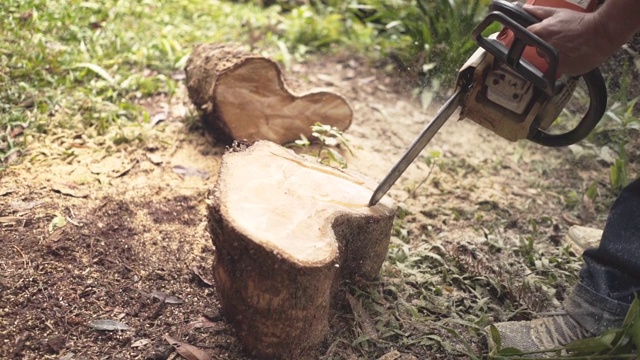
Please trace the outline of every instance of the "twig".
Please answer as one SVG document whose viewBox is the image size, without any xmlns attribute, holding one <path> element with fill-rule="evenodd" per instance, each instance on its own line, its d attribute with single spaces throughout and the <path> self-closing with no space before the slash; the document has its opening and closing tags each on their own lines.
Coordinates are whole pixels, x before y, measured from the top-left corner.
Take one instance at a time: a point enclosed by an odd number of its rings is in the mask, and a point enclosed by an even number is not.
<svg viewBox="0 0 640 360">
<path fill-rule="evenodd" d="M 28 260 L 26 256 L 22 251 L 20 248 L 15 245 L 12 246 L 21 254 L 21 255 L 23 259 L 23 264 L 26 269 L 28 266 Z"/>
</svg>

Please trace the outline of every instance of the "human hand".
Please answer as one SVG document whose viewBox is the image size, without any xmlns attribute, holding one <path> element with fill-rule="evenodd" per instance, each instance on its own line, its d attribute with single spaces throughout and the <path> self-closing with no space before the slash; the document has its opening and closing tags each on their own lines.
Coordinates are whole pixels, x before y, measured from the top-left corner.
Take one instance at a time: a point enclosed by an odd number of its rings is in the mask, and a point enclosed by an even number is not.
<svg viewBox="0 0 640 360">
<path fill-rule="evenodd" d="M 601 27 L 596 13 L 586 13 L 565 9 L 536 6 L 524 5 L 525 10 L 542 21 L 528 27 L 529 31 L 546 41 L 559 52 L 559 73 L 570 75 L 581 75 L 595 68 L 603 62 L 618 49 L 608 40 L 606 33 Z"/>
</svg>

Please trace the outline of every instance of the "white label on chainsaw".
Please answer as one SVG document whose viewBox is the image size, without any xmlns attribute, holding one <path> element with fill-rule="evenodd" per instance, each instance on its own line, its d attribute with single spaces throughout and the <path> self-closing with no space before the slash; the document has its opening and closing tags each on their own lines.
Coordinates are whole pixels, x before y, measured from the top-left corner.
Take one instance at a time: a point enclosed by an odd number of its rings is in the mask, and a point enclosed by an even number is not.
<svg viewBox="0 0 640 360">
<path fill-rule="evenodd" d="M 584 9 L 586 9 L 588 6 L 590 2 L 590 0 L 564 0 L 570 3 L 572 3 Z"/>
</svg>

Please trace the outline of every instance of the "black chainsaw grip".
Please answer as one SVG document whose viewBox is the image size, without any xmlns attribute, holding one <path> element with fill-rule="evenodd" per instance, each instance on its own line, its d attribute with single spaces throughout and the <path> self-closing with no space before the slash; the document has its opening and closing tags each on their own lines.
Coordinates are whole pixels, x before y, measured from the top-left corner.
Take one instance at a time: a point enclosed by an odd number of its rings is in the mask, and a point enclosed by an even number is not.
<svg viewBox="0 0 640 360">
<path fill-rule="evenodd" d="M 590 134 L 593 129 L 601 120 L 606 110 L 607 102 L 607 91 L 604 79 L 599 69 L 597 68 L 581 76 L 586 84 L 589 93 L 590 103 L 587 111 L 576 127 L 572 130 L 562 134 L 550 134 L 538 129 L 529 135 L 528 139 L 543 146 L 554 147 L 561 147 L 571 145 L 580 141 Z"/>
<path fill-rule="evenodd" d="M 507 1 L 501 0 L 493 0 L 489 6 L 489 11 L 498 11 L 505 14 L 510 18 L 514 20 L 519 24 L 525 27 L 527 27 L 541 21 L 526 11 L 522 8 L 522 4 L 518 3 L 512 3 Z"/>
</svg>

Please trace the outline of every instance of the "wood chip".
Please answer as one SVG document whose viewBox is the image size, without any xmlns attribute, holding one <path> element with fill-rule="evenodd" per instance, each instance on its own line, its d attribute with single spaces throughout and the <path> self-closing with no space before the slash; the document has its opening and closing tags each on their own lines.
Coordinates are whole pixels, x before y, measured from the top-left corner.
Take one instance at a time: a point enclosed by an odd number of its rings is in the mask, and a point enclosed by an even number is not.
<svg viewBox="0 0 640 360">
<path fill-rule="evenodd" d="M 16 223 L 22 221 L 22 218 L 14 216 L 7 216 L 3 217 L 0 217 L 0 224 L 11 224 Z"/>
<path fill-rule="evenodd" d="M 107 320 L 94 320 L 89 323 L 89 326 L 95 330 L 102 331 L 125 331 L 131 328 L 127 325 L 118 321 L 105 319 Z"/>
</svg>

